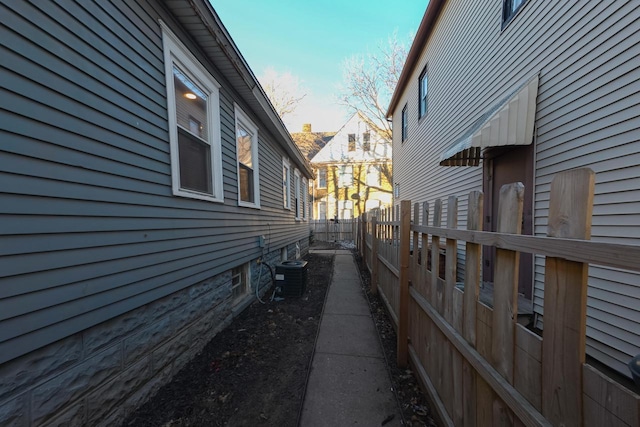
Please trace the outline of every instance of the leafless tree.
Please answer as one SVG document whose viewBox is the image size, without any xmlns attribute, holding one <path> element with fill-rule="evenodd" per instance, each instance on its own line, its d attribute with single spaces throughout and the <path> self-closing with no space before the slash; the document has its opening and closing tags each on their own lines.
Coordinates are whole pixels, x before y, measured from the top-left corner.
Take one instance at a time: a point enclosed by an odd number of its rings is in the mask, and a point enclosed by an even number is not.
<svg viewBox="0 0 640 427">
<path fill-rule="evenodd" d="M 283 119 L 288 114 L 293 113 L 298 106 L 301 100 L 306 96 L 306 92 L 299 78 L 288 72 L 279 73 L 273 68 L 270 67 L 265 69 L 262 75 L 258 77 L 259 81 L 270 100 L 280 118 Z"/>
<path fill-rule="evenodd" d="M 400 41 L 396 31 L 387 40 L 379 43 L 376 50 L 365 55 L 355 55 L 345 60 L 342 65 L 343 73 L 343 83 L 337 100 L 351 111 L 362 111 L 371 121 L 370 126 L 386 138 L 391 141 L 391 125 L 386 119 L 386 111 L 392 94 L 395 89 L 407 55 L 409 42 Z"/>
</svg>

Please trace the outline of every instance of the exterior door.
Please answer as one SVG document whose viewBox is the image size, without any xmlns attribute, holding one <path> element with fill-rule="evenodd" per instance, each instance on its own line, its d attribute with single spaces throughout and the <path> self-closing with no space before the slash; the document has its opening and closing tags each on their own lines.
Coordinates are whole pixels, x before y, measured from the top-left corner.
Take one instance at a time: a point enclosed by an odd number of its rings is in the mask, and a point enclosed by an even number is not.
<svg viewBox="0 0 640 427">
<path fill-rule="evenodd" d="M 483 190 L 485 195 L 484 210 L 484 223 L 483 230 L 488 231 L 497 231 L 497 215 L 500 189 L 503 185 L 521 181 L 525 186 L 522 233 L 526 235 L 533 235 L 533 145 L 522 146 L 500 147 L 487 150 L 483 164 Z M 531 254 L 520 254 L 519 275 L 519 287 L 518 292 L 522 294 L 528 299 L 532 299 L 533 269 L 533 258 Z M 492 282 L 495 262 L 495 248 L 483 248 L 483 280 Z"/>
</svg>

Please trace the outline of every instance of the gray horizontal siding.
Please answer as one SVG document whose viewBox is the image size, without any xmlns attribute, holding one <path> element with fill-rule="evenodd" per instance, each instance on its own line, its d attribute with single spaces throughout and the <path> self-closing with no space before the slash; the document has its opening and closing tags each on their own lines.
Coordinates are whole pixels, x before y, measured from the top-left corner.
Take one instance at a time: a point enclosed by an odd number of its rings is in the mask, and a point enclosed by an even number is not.
<svg viewBox="0 0 640 427">
<path fill-rule="evenodd" d="M 640 245 L 640 142 L 637 136 L 640 129 L 640 40 L 637 35 L 640 24 L 640 8 L 636 2 L 528 2 L 518 15 L 505 29 L 501 29 L 501 1 L 478 2 L 448 1 L 394 113 L 394 128 L 400 129 L 400 113 L 406 102 L 409 108 L 409 138 L 402 144 L 398 131 L 394 133 L 394 180 L 400 183 L 401 199 L 432 200 L 454 194 L 466 199 L 468 192 L 482 187 L 481 168 L 438 167 L 438 156 L 481 115 L 520 82 L 536 73 L 541 73 L 536 118 L 536 169 L 534 195 L 534 233 L 545 236 L 547 230 L 550 183 L 555 174 L 572 168 L 591 167 L 596 173 L 596 192 L 594 200 L 592 240 Z M 640 275 L 591 266 L 589 282 L 587 343 L 589 355 L 628 375 L 625 365 L 631 356 L 640 352 L 640 329 L 631 327 L 640 315 Z M 539 315 L 539 326 L 543 325 L 544 258 L 536 257 L 535 273 L 534 308 Z M 417 119 L 418 77 L 426 63 L 429 71 L 428 113 L 422 120 Z M 466 203 L 460 203 L 460 227 L 465 227 Z"/>
<path fill-rule="evenodd" d="M 238 207 L 233 101 L 241 103 L 237 94 L 214 64 L 205 64 L 222 85 L 220 95 L 225 201 L 221 204 L 172 196 L 162 45 L 158 18 L 173 22 L 162 8 L 140 2 L 36 4 L 0 1 L 3 25 L 0 29 L 0 156 L 0 304 L 0 363 L 175 292 L 262 255 L 257 236 L 264 235 L 273 250 L 308 237 L 308 223 L 295 221 L 293 211 L 282 209 L 282 149 L 247 107 L 242 107 L 259 125 L 261 210 Z"/>
</svg>

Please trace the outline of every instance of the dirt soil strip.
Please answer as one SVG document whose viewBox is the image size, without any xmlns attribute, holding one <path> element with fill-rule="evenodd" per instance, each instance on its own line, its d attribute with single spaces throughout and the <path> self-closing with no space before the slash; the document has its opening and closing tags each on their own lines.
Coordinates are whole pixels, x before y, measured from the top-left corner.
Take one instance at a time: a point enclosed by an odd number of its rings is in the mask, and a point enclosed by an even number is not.
<svg viewBox="0 0 640 427">
<path fill-rule="evenodd" d="M 307 378 L 325 298 L 333 270 L 333 255 L 308 254 L 305 258 L 308 262 L 307 290 L 302 298 L 291 298 L 284 301 L 252 304 L 227 328 L 221 332 L 165 386 L 148 402 L 129 417 L 124 426 L 296 426 L 302 404 Z"/>
</svg>

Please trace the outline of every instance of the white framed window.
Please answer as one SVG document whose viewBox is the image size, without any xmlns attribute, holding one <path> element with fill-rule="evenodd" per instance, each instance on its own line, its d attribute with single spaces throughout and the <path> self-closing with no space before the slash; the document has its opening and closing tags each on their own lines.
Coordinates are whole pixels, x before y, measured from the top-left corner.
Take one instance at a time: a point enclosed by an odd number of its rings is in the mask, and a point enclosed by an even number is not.
<svg viewBox="0 0 640 427">
<path fill-rule="evenodd" d="M 236 140 L 237 165 L 238 177 L 238 205 L 243 206 L 256 208 L 260 207 L 258 144 L 258 128 L 241 109 L 237 104 L 234 104 L 235 116 Z"/>
<path fill-rule="evenodd" d="M 308 214 L 308 183 L 305 177 L 302 179 L 301 192 L 301 205 L 302 219 L 306 221 Z"/>
<path fill-rule="evenodd" d="M 350 200 L 340 200 L 342 201 L 338 201 L 338 213 L 339 219 L 351 219 L 353 214 L 353 202 Z"/>
<path fill-rule="evenodd" d="M 379 167 L 375 165 L 369 165 L 367 168 L 367 173 L 366 180 L 367 186 L 373 186 L 377 187 L 381 184 L 380 180 L 381 176 Z"/>
<path fill-rule="evenodd" d="M 221 138 L 220 129 L 219 84 L 206 69 L 189 51 L 164 23 L 159 21 L 162 29 L 166 85 L 172 181 L 173 195 L 217 202 L 223 202 Z"/>
<path fill-rule="evenodd" d="M 248 293 L 249 271 L 248 264 L 247 264 L 232 268 L 232 278 L 231 283 L 232 299 L 234 303 L 238 302 Z"/>
<path fill-rule="evenodd" d="M 326 188 L 327 188 L 327 169 L 326 167 L 322 167 L 317 170 L 317 178 L 318 176 L 317 183 L 317 188 L 321 189 Z"/>
<path fill-rule="evenodd" d="M 427 68 L 425 67 L 421 74 L 419 78 L 419 118 L 421 118 L 427 114 L 428 104 L 427 105 L 428 89 L 428 79 Z"/>
<path fill-rule="evenodd" d="M 288 159 L 283 158 L 283 205 L 285 209 L 291 209 L 291 197 L 290 164 Z"/>
<path fill-rule="evenodd" d="M 368 131 L 363 133 L 363 143 L 362 145 L 363 151 L 370 151 L 371 146 L 370 141 L 370 132 Z"/>
<path fill-rule="evenodd" d="M 353 165 L 341 165 L 339 168 L 339 187 L 349 187 L 353 185 Z"/>
<path fill-rule="evenodd" d="M 356 134 L 348 134 L 348 151 L 351 152 L 355 151 L 356 149 Z"/>
<path fill-rule="evenodd" d="M 502 19 L 503 17 L 502 24 L 503 28 L 509 23 L 526 2 L 528 0 L 503 0 L 503 14 Z"/>
<path fill-rule="evenodd" d="M 408 129 L 408 114 L 407 105 L 406 103 L 402 111 L 401 118 L 401 141 L 403 142 L 407 139 Z"/>
<path fill-rule="evenodd" d="M 301 206 L 302 208 L 301 199 L 301 179 L 300 172 L 296 169 L 294 172 L 294 199 L 295 219 L 301 219 Z"/>
<path fill-rule="evenodd" d="M 317 207 L 318 205 L 318 219 L 323 220 L 325 220 L 327 217 L 327 205 L 326 201 L 319 201 Z"/>
</svg>

